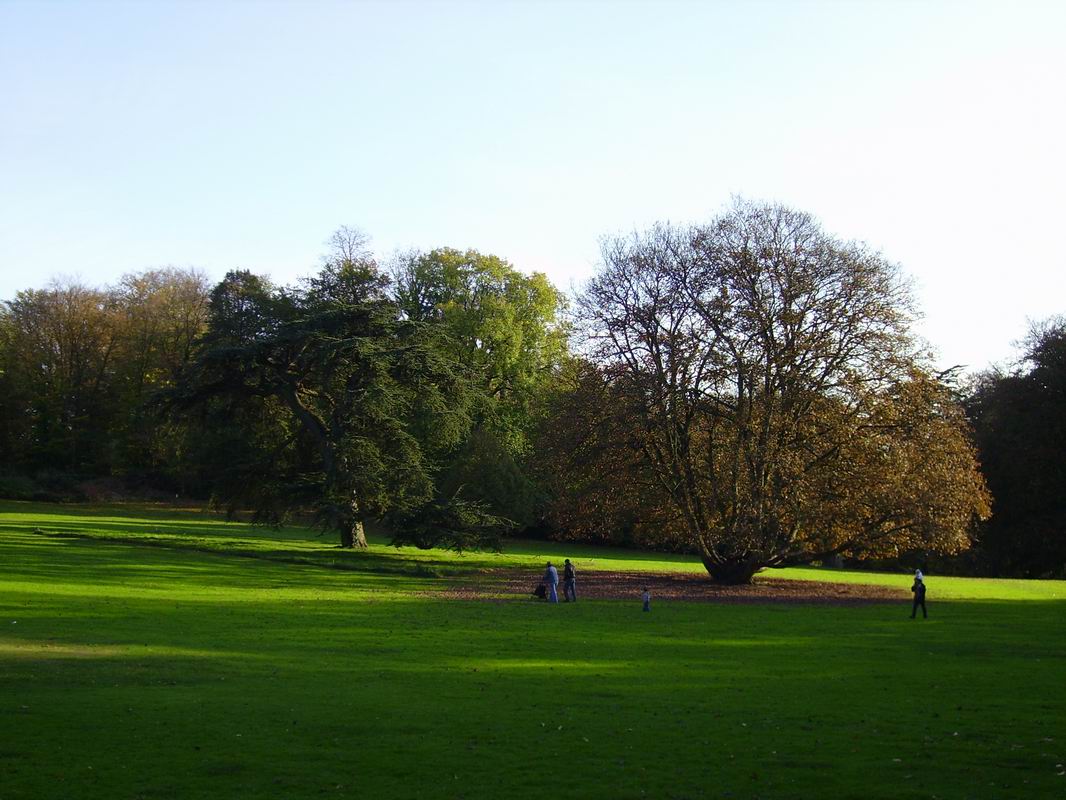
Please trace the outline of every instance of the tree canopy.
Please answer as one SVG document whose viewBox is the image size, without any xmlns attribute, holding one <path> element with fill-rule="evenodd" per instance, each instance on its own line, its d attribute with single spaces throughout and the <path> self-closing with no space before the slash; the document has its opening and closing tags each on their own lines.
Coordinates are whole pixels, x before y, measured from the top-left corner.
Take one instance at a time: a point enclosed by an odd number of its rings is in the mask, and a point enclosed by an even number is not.
<svg viewBox="0 0 1066 800">
<path fill-rule="evenodd" d="M 480 423 L 491 429 L 511 452 L 519 455 L 527 446 L 527 439 L 532 426 L 531 407 L 566 352 L 566 332 L 559 317 L 564 305 L 563 295 L 541 273 L 525 274 L 500 257 L 442 247 L 427 253 L 413 253 L 399 260 L 393 269 L 396 301 L 409 320 L 441 323 L 447 329 L 452 355 L 478 379 L 481 401 L 476 411 Z"/>
<path fill-rule="evenodd" d="M 553 382 L 567 350 L 566 330 L 561 318 L 565 300 L 542 273 L 525 274 L 498 256 L 441 247 L 430 252 L 408 254 L 394 263 L 392 292 L 406 319 L 442 327 L 449 355 L 473 379 L 470 408 L 473 429 L 438 476 L 440 492 L 482 502 L 523 526 L 532 522 L 538 513 L 540 491 L 529 470 L 530 443 L 542 411 L 542 399 Z"/>
<path fill-rule="evenodd" d="M 832 239 L 810 216 L 790 209 L 740 201 L 707 225 L 679 228 L 662 224 L 644 234 L 604 241 L 602 266 L 580 297 L 579 313 L 589 356 L 603 370 L 621 414 L 633 420 L 632 446 L 640 452 L 643 469 L 669 499 L 678 523 L 714 578 L 727 582 L 748 581 L 758 569 L 842 552 L 855 553 L 915 546 L 948 553 L 966 546 L 971 520 L 987 513 L 987 499 L 962 417 L 951 403 L 949 393 L 923 365 L 909 334 L 911 299 L 897 267 L 860 244 Z"/>
<path fill-rule="evenodd" d="M 435 458 L 459 442 L 469 426 L 467 377 L 451 362 L 439 328 L 402 317 L 397 306 L 384 294 L 388 282 L 368 255 L 352 249 L 326 261 L 320 272 L 299 288 L 277 288 L 246 272 L 232 272 L 212 291 L 208 329 L 180 385 L 167 395 L 170 407 L 186 411 L 255 409 L 273 421 L 260 449 L 243 464 L 236 462 L 237 473 L 228 485 L 228 501 L 249 502 L 262 518 L 275 518 L 291 509 L 312 508 L 322 526 L 338 531 L 342 545 L 366 547 L 364 521 L 391 513 L 409 514 L 432 500 Z"/>
<path fill-rule="evenodd" d="M 1066 483 L 1066 319 L 1056 318 L 1034 325 L 1024 345 L 1023 361 L 1011 372 L 993 371 L 980 376 L 968 401 L 980 451 L 982 466 L 995 500 L 994 514 L 981 531 L 982 551 L 998 574 L 1016 574 L 1028 577 L 1060 576 L 1066 573 L 1066 506 L 1062 499 Z"/>
<path fill-rule="evenodd" d="M 1060 317 L 1034 326 L 1017 367 L 980 374 L 963 399 L 951 373 L 937 374 L 910 331 L 916 313 L 900 268 L 863 244 L 833 238 L 809 215 L 781 206 L 740 201 L 704 225 L 666 226 L 603 241 L 599 270 L 568 310 L 566 298 L 541 273 L 526 274 L 496 255 L 446 248 L 400 255 L 383 271 L 361 231 L 340 228 L 314 274 L 296 286 L 279 286 L 249 271 L 231 271 L 213 290 L 200 272 L 167 267 L 126 275 L 115 286 L 98 288 L 63 279 L 0 303 L 0 495 L 25 499 L 108 498 L 112 489 L 211 497 L 229 508 L 252 508 L 265 523 L 308 510 L 346 545 L 362 545 L 366 520 L 385 520 L 398 543 L 459 548 L 494 546 L 510 525 L 562 538 L 694 551 L 717 581 L 747 581 L 760 568 L 842 556 L 874 559 L 954 555 L 977 543 L 964 562 L 1001 574 L 1046 576 L 1066 573 L 1061 503 L 1066 325 Z"/>
<path fill-rule="evenodd" d="M 104 289 L 90 288 L 75 281 L 56 281 L 44 289 L 23 291 L 0 308 L 0 404 L 4 405 L 0 434 L 0 453 L 6 466 L 33 472 L 63 472 L 80 475 L 131 474 L 166 477 L 181 445 L 182 432 L 163 425 L 146 408 L 151 393 L 173 382 L 185 363 L 206 322 L 207 285 L 204 276 L 196 271 L 162 268 L 125 276 L 116 288 Z"/>
</svg>

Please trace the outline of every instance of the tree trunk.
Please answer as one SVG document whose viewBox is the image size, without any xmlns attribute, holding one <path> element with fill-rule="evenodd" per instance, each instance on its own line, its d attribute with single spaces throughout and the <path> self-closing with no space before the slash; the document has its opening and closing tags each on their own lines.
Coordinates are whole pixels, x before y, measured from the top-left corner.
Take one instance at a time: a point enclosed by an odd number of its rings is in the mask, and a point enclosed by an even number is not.
<svg viewBox="0 0 1066 800">
<path fill-rule="evenodd" d="M 340 531 L 341 537 L 341 546 L 345 548 L 351 548 L 366 549 L 368 545 L 365 535 L 363 522 L 359 519 L 355 519 L 349 524 L 342 526 Z"/>
<path fill-rule="evenodd" d="M 734 560 L 719 562 L 714 562 L 704 556 L 701 561 L 714 581 L 718 583 L 730 585 L 751 584 L 755 573 L 761 570 L 762 565 L 750 559 Z"/>
</svg>

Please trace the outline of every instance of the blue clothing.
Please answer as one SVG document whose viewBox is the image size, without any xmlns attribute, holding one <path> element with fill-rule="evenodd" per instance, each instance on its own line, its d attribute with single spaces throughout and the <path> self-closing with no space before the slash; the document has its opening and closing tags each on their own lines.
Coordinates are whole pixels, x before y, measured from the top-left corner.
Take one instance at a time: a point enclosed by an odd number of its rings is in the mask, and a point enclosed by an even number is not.
<svg viewBox="0 0 1066 800">
<path fill-rule="evenodd" d="M 544 576 L 544 580 L 548 587 L 548 595 L 549 602 L 558 603 L 557 587 L 559 580 L 557 569 L 553 566 L 549 566 L 546 571 Z"/>
</svg>

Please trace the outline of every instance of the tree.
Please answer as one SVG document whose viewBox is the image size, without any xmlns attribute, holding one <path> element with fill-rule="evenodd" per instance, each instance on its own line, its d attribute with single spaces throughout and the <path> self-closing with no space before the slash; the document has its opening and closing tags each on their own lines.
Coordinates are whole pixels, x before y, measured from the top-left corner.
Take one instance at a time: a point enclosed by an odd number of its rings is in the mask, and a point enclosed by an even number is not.
<svg viewBox="0 0 1066 800">
<path fill-rule="evenodd" d="M 56 281 L 44 289 L 21 292 L 4 307 L 0 325 L 0 381 L 5 422 L 0 423 L 0 442 L 6 466 L 25 472 L 60 470 L 54 478 L 68 489 L 76 478 L 114 476 L 143 481 L 173 469 L 183 433 L 161 425 L 146 407 L 154 392 L 172 382 L 189 356 L 194 340 L 202 331 L 206 313 L 207 292 L 203 277 L 196 272 L 169 268 L 127 275 L 117 287 L 95 289 L 69 281 Z"/>
<path fill-rule="evenodd" d="M 628 406 L 611 377 L 584 359 L 570 359 L 545 399 L 546 410 L 535 438 L 534 458 L 535 474 L 547 492 L 546 515 L 552 534 L 563 539 L 633 547 L 675 547 L 684 540 L 679 519 L 660 483 L 645 468 L 635 432 L 641 428 L 640 420 L 626 414 Z"/>
<path fill-rule="evenodd" d="M 815 471 L 806 516 L 811 521 L 807 547 L 820 555 L 846 552 L 856 557 L 895 558 L 908 553 L 956 554 L 970 547 L 973 523 L 990 515 L 990 498 L 975 459 L 974 447 L 961 403 L 947 375 L 934 375 L 913 367 L 909 374 L 867 398 L 868 406 L 855 415 L 840 407 L 819 415 L 823 423 L 833 420 L 839 427 L 831 436 L 840 444 L 834 454 L 835 468 Z"/>
<path fill-rule="evenodd" d="M 760 568 L 795 563 L 837 553 L 854 553 L 920 543 L 927 551 L 952 550 L 965 546 L 972 517 L 987 514 L 987 500 L 962 418 L 952 410 L 946 389 L 923 366 L 910 338 L 911 300 L 897 267 L 861 245 L 828 237 L 810 216 L 787 208 L 740 202 L 707 225 L 683 228 L 661 225 L 642 235 L 604 241 L 602 267 L 581 296 L 579 312 L 589 355 L 610 378 L 622 414 L 638 423 L 630 433 L 646 474 L 658 483 L 711 576 L 722 582 L 747 582 Z M 922 442 L 951 433 L 950 452 L 922 448 Z M 964 488 L 945 498 L 945 476 Z M 942 512 L 927 515 L 924 502 L 933 502 Z"/>
<path fill-rule="evenodd" d="M 413 515 L 433 498 L 434 457 L 455 446 L 469 425 L 465 379 L 448 360 L 437 326 L 402 318 L 396 305 L 383 294 L 386 282 L 366 253 L 354 250 L 337 253 L 303 288 L 279 289 L 249 273 L 232 272 L 212 291 L 208 331 L 188 372 L 166 401 L 169 407 L 192 413 L 241 410 L 244 418 L 265 412 L 274 423 L 264 428 L 253 426 L 259 437 L 234 479 L 223 483 L 230 502 L 252 502 L 260 519 L 272 519 L 298 508 L 313 508 L 321 525 L 338 532 L 343 547 L 366 547 L 364 521 L 390 513 Z"/>
<path fill-rule="evenodd" d="M 18 462 L 25 447 L 26 431 L 27 427 L 22 417 L 23 399 L 18 396 L 20 388 L 15 381 L 11 371 L 14 355 L 12 347 L 16 331 L 15 323 L 7 304 L 0 304 L 0 462 L 9 468 Z"/>
<path fill-rule="evenodd" d="M 566 351 L 566 331 L 560 320 L 564 298 L 542 274 L 525 275 L 500 257 L 442 247 L 427 253 L 411 253 L 393 265 L 393 294 L 406 319 L 443 327 L 448 353 L 456 365 L 472 378 L 471 412 L 473 425 L 470 436 L 452 453 L 438 480 L 441 493 L 486 503 L 501 514 L 521 524 L 532 523 L 541 493 L 525 465 L 538 415 L 538 398 L 546 391 Z"/>
<path fill-rule="evenodd" d="M 112 469 L 126 476 L 147 480 L 172 480 L 184 471 L 181 455 L 187 446 L 188 430 L 162 420 L 152 411 L 151 402 L 155 393 L 173 384 L 191 358 L 195 341 L 205 332 L 210 288 L 202 272 L 171 267 L 151 270 L 125 276 L 111 293 L 118 335 L 116 345 L 113 392 L 118 412 L 109 433 L 115 458 Z"/>
<path fill-rule="evenodd" d="M 564 304 L 562 295 L 540 272 L 527 276 L 502 259 L 473 250 L 461 251 L 443 247 L 428 253 L 417 253 L 401 259 L 393 268 L 396 301 L 408 319 L 426 322 L 440 322 L 448 331 L 451 355 L 476 378 L 481 399 L 477 411 L 479 423 L 492 430 L 511 452 L 518 456 L 526 449 L 528 436 L 534 424 L 530 408 L 566 352 L 566 331 L 559 319 Z"/>
<path fill-rule="evenodd" d="M 1011 372 L 992 371 L 979 377 L 967 403 L 975 429 L 983 469 L 995 500 L 994 514 L 981 531 L 981 549 L 997 573 L 1039 578 L 1066 575 L 1066 510 L 1061 499 L 1066 482 L 1066 318 L 1055 318 L 1033 326 L 1025 342 L 1022 362 Z"/>
<path fill-rule="evenodd" d="M 113 401 L 113 375 L 119 334 L 113 298 L 109 292 L 93 289 L 71 281 L 55 281 L 46 289 L 19 292 L 7 305 L 4 328 L 4 377 L 15 412 L 11 436 L 19 443 L 16 457 L 24 468 L 48 467 L 65 469 L 73 473 L 107 473 L 111 459 L 106 433 L 115 413 Z"/>
</svg>

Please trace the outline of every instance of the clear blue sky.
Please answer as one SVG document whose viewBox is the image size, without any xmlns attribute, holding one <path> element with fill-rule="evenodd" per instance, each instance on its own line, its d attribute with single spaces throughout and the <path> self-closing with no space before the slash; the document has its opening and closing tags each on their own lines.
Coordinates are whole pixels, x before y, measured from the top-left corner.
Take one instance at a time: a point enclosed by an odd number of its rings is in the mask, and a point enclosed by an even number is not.
<svg viewBox="0 0 1066 800">
<path fill-rule="evenodd" d="M 837 236 L 867 240 L 913 275 L 926 317 L 919 329 L 941 353 L 941 362 L 981 367 L 1008 358 L 1028 319 L 1066 312 L 1066 257 L 1062 247 L 1066 202 L 1066 2 L 770 2 L 638 3 L 31 2 L 0 1 L 0 300 L 64 274 L 105 285 L 124 273 L 161 265 L 198 266 L 217 279 L 229 268 L 246 267 L 287 283 L 312 271 L 331 231 L 344 224 L 364 229 L 381 255 L 407 247 L 468 246 L 506 257 L 524 270 L 542 270 L 564 289 L 588 276 L 598 259 L 598 237 L 666 221 L 707 219 L 734 195 L 782 202 L 812 212 Z"/>
</svg>

